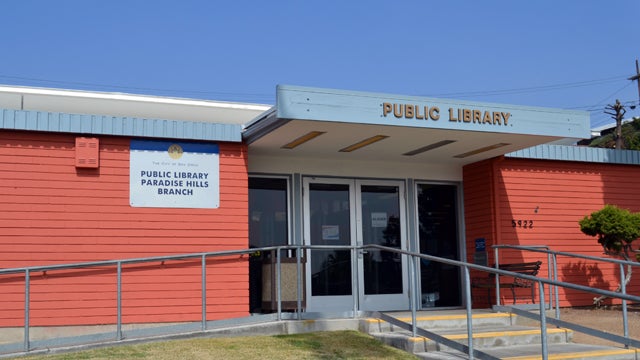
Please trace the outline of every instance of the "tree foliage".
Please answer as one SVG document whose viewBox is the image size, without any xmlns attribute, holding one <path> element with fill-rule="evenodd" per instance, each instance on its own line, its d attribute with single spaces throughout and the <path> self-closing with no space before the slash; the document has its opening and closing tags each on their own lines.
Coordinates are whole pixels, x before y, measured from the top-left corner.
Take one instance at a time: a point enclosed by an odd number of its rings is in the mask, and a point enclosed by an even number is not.
<svg viewBox="0 0 640 360">
<path fill-rule="evenodd" d="M 625 209 L 612 205 L 607 205 L 602 209 L 592 213 L 578 222 L 582 232 L 588 235 L 597 237 L 598 242 L 608 254 L 623 256 L 627 260 L 633 252 L 632 243 L 640 237 L 640 213 L 633 213 Z M 636 254 L 636 259 L 640 262 L 640 254 Z"/>
<path fill-rule="evenodd" d="M 623 144 L 622 149 L 631 150 L 640 150 L 640 118 L 633 118 L 632 121 L 622 124 L 622 142 Z M 588 146 L 592 147 L 607 148 L 615 148 L 615 141 L 613 133 L 614 130 L 600 136 L 594 138 L 588 142 Z"/>
</svg>

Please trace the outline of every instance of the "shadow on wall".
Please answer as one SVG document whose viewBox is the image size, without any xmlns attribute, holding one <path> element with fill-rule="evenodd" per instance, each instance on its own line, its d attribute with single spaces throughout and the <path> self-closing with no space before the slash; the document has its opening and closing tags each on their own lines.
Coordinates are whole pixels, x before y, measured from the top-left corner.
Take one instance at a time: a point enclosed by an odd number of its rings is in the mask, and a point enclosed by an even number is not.
<svg viewBox="0 0 640 360">
<path fill-rule="evenodd" d="M 574 263 L 570 262 L 561 267 L 561 281 L 587 286 L 600 289 L 608 289 L 612 286 L 609 281 L 605 281 L 603 273 L 598 264 L 592 264 L 590 265 L 585 262 L 578 261 Z M 564 292 L 566 300 L 571 306 L 581 306 L 598 295 L 571 289 L 559 290 L 559 293 Z M 610 305 L 611 300 L 607 299 L 603 301 L 602 305 Z"/>
</svg>

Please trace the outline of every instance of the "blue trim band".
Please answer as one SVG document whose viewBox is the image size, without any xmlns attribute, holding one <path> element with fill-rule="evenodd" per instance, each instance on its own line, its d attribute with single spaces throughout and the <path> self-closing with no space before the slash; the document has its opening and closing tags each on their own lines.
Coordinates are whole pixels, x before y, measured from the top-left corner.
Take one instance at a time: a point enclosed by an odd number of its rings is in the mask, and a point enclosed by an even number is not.
<svg viewBox="0 0 640 360">
<path fill-rule="evenodd" d="M 38 111 L 15 110 L 0 108 L 0 129 L 85 134 L 142 137 L 187 140 L 195 140 L 237 142 L 242 142 L 242 126 L 238 124 L 226 124 L 203 122 L 173 120 L 151 119 L 128 117 L 97 115 L 85 115 Z"/>
</svg>

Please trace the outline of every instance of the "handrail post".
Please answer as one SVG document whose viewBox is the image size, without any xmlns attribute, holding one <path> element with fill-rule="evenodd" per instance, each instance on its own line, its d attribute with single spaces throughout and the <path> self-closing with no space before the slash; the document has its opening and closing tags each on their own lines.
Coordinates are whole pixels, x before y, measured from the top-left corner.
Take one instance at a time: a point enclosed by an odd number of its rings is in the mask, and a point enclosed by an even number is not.
<svg viewBox="0 0 640 360">
<path fill-rule="evenodd" d="M 357 318 L 359 292 L 358 275 L 357 271 L 358 267 L 358 260 L 359 252 L 364 252 L 364 249 L 361 244 L 359 247 L 353 246 L 350 247 L 351 257 L 351 280 L 352 286 L 353 312 L 352 316 L 354 319 Z"/>
<path fill-rule="evenodd" d="M 551 275 L 552 267 L 552 263 L 551 254 L 547 252 L 547 273 L 548 271 L 547 277 L 550 281 L 552 278 L 552 273 Z M 551 284 L 548 284 L 548 288 L 549 292 L 548 291 L 549 296 L 548 309 L 551 310 L 552 308 L 552 304 L 553 300 L 552 300 L 554 292 Z M 546 300 L 545 298 L 545 302 L 546 304 Z M 549 250 L 548 248 L 545 249 Z"/>
<path fill-rule="evenodd" d="M 25 304 L 24 309 L 25 313 L 24 318 L 24 351 L 29 353 L 30 349 L 30 337 L 29 333 L 30 321 L 30 273 L 29 269 L 25 269 Z"/>
<path fill-rule="evenodd" d="M 502 305 L 500 303 L 500 274 L 496 272 L 495 276 L 496 294 L 496 305 L 498 306 Z M 494 251 L 494 258 L 495 268 L 498 269 L 499 267 L 499 256 L 498 252 L 499 248 L 495 246 Z"/>
<path fill-rule="evenodd" d="M 119 341 L 123 339 L 122 332 L 122 283 L 121 279 L 122 275 L 122 264 L 119 260 L 116 265 L 117 267 L 117 316 L 116 323 L 117 321 L 116 328 L 116 340 Z"/>
<path fill-rule="evenodd" d="M 201 260 L 202 275 L 201 273 L 202 288 L 201 293 L 202 297 L 201 302 L 202 306 L 201 311 L 202 309 L 202 322 L 201 327 L 202 331 L 205 331 L 207 327 L 207 307 L 206 302 L 207 296 L 206 292 L 207 292 L 206 264 L 206 256 L 207 255 L 203 254 Z"/>
<path fill-rule="evenodd" d="M 411 313 L 412 323 L 412 337 L 417 337 L 417 314 L 416 307 L 417 309 L 416 298 L 417 292 L 416 285 L 416 257 L 412 255 L 408 258 L 409 272 L 409 282 L 410 286 L 409 291 L 409 296 Z"/>
<path fill-rule="evenodd" d="M 301 321 L 302 305 L 302 283 L 303 283 L 301 267 L 301 256 L 302 248 L 299 244 L 296 249 L 296 257 L 297 289 L 297 308 L 296 306 L 297 312 L 297 319 Z"/>
<path fill-rule="evenodd" d="M 555 305 L 555 313 L 556 319 L 560 319 L 560 308 L 559 301 L 558 286 L 554 284 L 553 289 L 554 287 Z M 558 280 L 557 261 L 557 254 L 554 253 L 552 259 L 553 257 L 553 279 L 557 284 Z"/>
<path fill-rule="evenodd" d="M 416 307 L 417 312 L 421 307 L 421 292 L 420 276 L 419 276 L 421 269 L 421 262 L 420 258 L 416 256 L 414 259 L 414 290 L 415 292 L 414 299 Z M 417 317 L 414 321 L 416 325 L 416 330 L 418 326 Z"/>
<path fill-rule="evenodd" d="M 464 273 L 465 291 L 465 303 L 466 307 L 467 327 L 468 351 L 469 359 L 474 359 L 474 344 L 473 335 L 472 312 L 472 304 L 470 284 L 471 282 L 470 278 L 470 274 L 468 266 L 463 266 Z"/>
<path fill-rule="evenodd" d="M 276 279 L 277 313 L 277 319 L 278 321 L 282 320 L 282 315 L 281 292 L 281 255 L 281 248 L 277 246 L 276 251 L 276 260 L 277 258 L 276 267 Z"/>
<path fill-rule="evenodd" d="M 539 301 L 540 320 L 541 334 L 542 356 L 542 360 L 547 360 L 548 358 L 547 330 L 545 306 L 543 301 Z M 544 284 L 540 281 L 538 281 L 538 286 L 541 298 L 544 297 Z"/>
<path fill-rule="evenodd" d="M 627 306 L 627 300 L 623 299 L 622 300 L 623 324 L 623 328 L 624 336 L 627 341 L 628 342 L 624 344 L 626 349 L 630 348 L 629 347 L 629 341 L 628 343 L 629 337 L 628 321 Z M 620 286 L 622 294 L 626 295 L 625 273 L 623 264 L 619 264 L 620 268 L 620 277 L 621 281 Z"/>
</svg>

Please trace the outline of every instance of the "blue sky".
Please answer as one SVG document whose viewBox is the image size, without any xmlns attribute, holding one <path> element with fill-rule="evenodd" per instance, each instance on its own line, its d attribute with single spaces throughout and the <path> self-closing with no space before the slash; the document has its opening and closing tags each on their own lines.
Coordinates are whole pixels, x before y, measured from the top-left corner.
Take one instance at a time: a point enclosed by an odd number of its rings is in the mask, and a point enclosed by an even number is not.
<svg viewBox="0 0 640 360">
<path fill-rule="evenodd" d="M 109 91 L 273 104 L 276 84 L 296 85 L 584 110 L 591 111 L 593 125 L 599 125 L 612 119 L 601 111 L 617 98 L 627 105 L 638 104 L 638 86 L 626 79 L 635 74 L 635 60 L 640 57 L 640 0 L 432 1 L 364 1 L 333 0 L 281 1 L 117 0 L 101 1 L 79 0 L 5 0 L 0 3 L 0 84 Z M 626 113 L 640 117 L 639 107 Z"/>
</svg>

